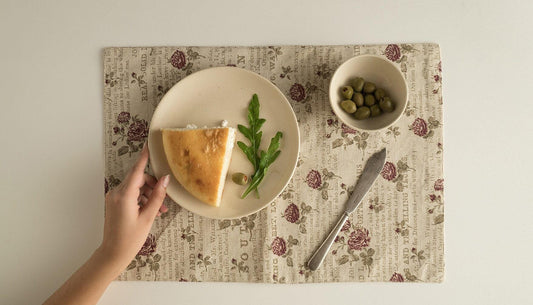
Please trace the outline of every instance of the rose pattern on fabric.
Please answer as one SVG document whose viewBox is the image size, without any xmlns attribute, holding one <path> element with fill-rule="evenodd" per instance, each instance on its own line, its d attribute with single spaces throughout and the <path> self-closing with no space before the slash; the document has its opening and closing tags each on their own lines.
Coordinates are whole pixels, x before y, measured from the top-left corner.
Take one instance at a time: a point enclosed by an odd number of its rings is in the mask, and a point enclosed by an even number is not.
<svg viewBox="0 0 533 305">
<path fill-rule="evenodd" d="M 347 232 L 351 227 L 351 223 L 349 219 L 347 220 L 346 221 L 341 229 L 341 232 Z"/>
<path fill-rule="evenodd" d="M 440 122 L 434 118 L 433 117 L 429 117 L 427 121 L 427 122 L 423 119 L 419 117 L 415 119 L 415 120 L 409 127 L 413 132 L 416 135 L 426 139 L 430 137 L 434 134 L 434 129 L 438 128 L 440 126 Z"/>
<path fill-rule="evenodd" d="M 351 128 L 343 123 L 341 125 L 342 132 L 346 134 L 356 134 L 357 132 L 357 131 Z"/>
<path fill-rule="evenodd" d="M 331 144 L 332 149 L 342 147 L 346 149 L 349 146 L 355 144 L 359 149 L 364 151 L 367 146 L 367 141 L 369 137 L 369 133 L 365 132 L 359 132 L 342 123 L 339 125 L 339 120 L 330 118 L 326 120 L 326 125 L 334 129 L 330 132 L 325 134 L 325 137 L 329 139 L 340 131 L 340 137 L 332 141 Z"/>
<path fill-rule="evenodd" d="M 390 60 L 394 62 L 398 61 L 400 59 L 401 55 L 401 51 L 399 46 L 395 44 L 390 44 L 386 47 L 385 52 L 385 56 Z"/>
<path fill-rule="evenodd" d="M 407 185 L 408 180 L 406 175 L 408 171 L 414 171 L 414 169 L 409 166 L 406 162 L 407 156 L 397 161 L 396 166 L 391 162 L 386 162 L 382 171 L 382 177 L 388 181 L 393 182 L 396 186 L 396 190 L 399 192 L 403 192 Z"/>
<path fill-rule="evenodd" d="M 303 202 L 302 201 L 300 209 L 296 204 L 292 203 L 288 205 L 284 212 L 282 217 L 290 223 L 298 225 L 299 232 L 303 234 L 307 234 L 307 225 L 306 227 L 307 215 L 312 211 L 312 207 Z"/>
<path fill-rule="evenodd" d="M 294 223 L 298 221 L 300 217 L 300 213 L 298 207 L 293 203 L 286 208 L 284 215 L 285 219 L 291 223 Z"/>
<path fill-rule="evenodd" d="M 340 178 L 339 176 L 325 168 L 323 168 L 321 173 L 316 170 L 312 170 L 308 173 L 306 178 L 306 182 L 310 188 L 320 191 L 323 200 L 328 200 L 329 196 L 328 192 L 331 188 L 330 183 L 327 181 L 336 178 Z"/>
<path fill-rule="evenodd" d="M 308 113 L 313 113 L 312 107 L 310 103 L 308 103 L 312 98 L 313 95 L 318 92 L 323 92 L 325 91 L 318 86 L 308 81 L 303 85 L 297 82 L 292 84 L 289 90 L 289 95 L 292 100 L 298 103 L 304 104 L 304 110 Z"/>
<path fill-rule="evenodd" d="M 112 146 L 115 146 L 119 143 L 125 141 L 124 145 L 120 146 L 117 151 L 117 155 L 120 156 L 124 155 L 128 153 L 130 155 L 141 150 L 145 140 L 148 135 L 148 122 L 143 119 L 139 119 L 137 115 L 133 116 L 128 112 L 123 111 L 118 114 L 116 120 L 119 125 L 112 128 L 113 132 L 113 135 L 117 137 L 112 143 Z"/>
<path fill-rule="evenodd" d="M 284 255 L 286 253 L 287 249 L 286 243 L 284 239 L 280 237 L 276 237 L 272 242 L 271 245 L 272 251 L 275 255 L 280 256 Z"/>
<path fill-rule="evenodd" d="M 425 136 L 428 132 L 428 129 L 426 121 L 421 118 L 418 118 L 412 123 L 411 128 L 416 136 L 417 135 L 421 137 Z"/>
<path fill-rule="evenodd" d="M 320 173 L 316 170 L 311 170 L 308 174 L 306 178 L 306 183 L 307 181 L 308 186 L 314 189 L 318 189 L 322 184 L 322 181 Z"/>
<path fill-rule="evenodd" d="M 291 99 L 297 102 L 301 102 L 305 100 L 306 96 L 305 88 L 300 84 L 299 83 L 295 83 L 291 86 L 290 90 L 290 94 Z"/>
<path fill-rule="evenodd" d="M 387 161 L 384 165 L 382 170 L 381 172 L 381 176 L 385 179 L 389 181 L 391 181 L 395 178 L 397 174 L 395 165 L 392 163 Z"/>
<path fill-rule="evenodd" d="M 178 50 L 176 50 L 172 55 L 169 61 L 173 67 L 180 69 L 183 69 L 185 66 L 187 62 L 186 61 L 185 55 L 182 51 Z"/>
<path fill-rule="evenodd" d="M 292 247 L 296 246 L 300 244 L 299 240 L 295 238 L 290 234 L 287 239 L 280 237 L 275 237 L 271 244 L 267 246 L 272 252 L 275 255 L 285 259 L 286 264 L 289 268 L 294 266 L 293 256 L 292 258 L 293 251 Z"/>
<path fill-rule="evenodd" d="M 442 179 L 437 179 L 434 184 L 434 190 L 437 191 L 443 191 L 444 189 L 444 180 Z"/>
<path fill-rule="evenodd" d="M 440 224 L 444 222 L 444 204 L 441 193 L 444 189 L 444 179 L 440 178 L 434 182 L 433 187 L 434 191 L 438 193 L 436 194 L 429 194 L 428 199 L 429 197 L 429 202 L 430 206 L 427 210 L 427 214 L 434 214 L 433 220 L 433 224 L 436 225 Z"/>
<path fill-rule="evenodd" d="M 373 266 L 375 250 L 369 247 L 370 241 L 369 231 L 365 228 L 359 226 L 353 227 L 350 222 L 348 226 L 345 224 L 335 239 L 335 245 L 331 255 L 337 255 L 336 264 L 341 265 L 348 263 L 351 265 L 354 263 L 361 262 L 364 268 L 368 271 L 368 276 Z M 345 242 L 345 237 L 347 238 L 348 242 Z M 351 228 L 354 231 L 350 232 Z M 343 251 L 347 248 L 346 252 Z"/>
<path fill-rule="evenodd" d="M 128 123 L 131 117 L 131 116 L 129 112 L 124 112 L 124 111 L 120 113 L 119 114 L 117 117 L 117 122 L 122 124 L 124 123 Z"/>
<path fill-rule="evenodd" d="M 142 120 L 138 121 L 134 121 L 129 127 L 127 135 L 129 141 L 143 141 L 148 135 L 148 125 L 146 121 L 145 120 Z"/>
<path fill-rule="evenodd" d="M 392 282 L 404 282 L 404 277 L 400 274 L 395 272 L 391 277 L 389 281 Z"/>
<path fill-rule="evenodd" d="M 175 50 L 168 60 L 172 67 L 182 71 L 185 71 L 185 75 L 189 75 L 193 73 L 194 62 L 201 58 L 205 58 L 205 56 L 200 54 L 197 50 L 199 48 L 187 47 L 185 52 L 179 50 Z"/>
<path fill-rule="evenodd" d="M 141 248 L 138 252 L 138 255 L 145 256 L 147 256 L 155 252 L 157 244 L 156 243 L 155 237 L 152 233 L 148 234 L 147 238 L 145 242 Z"/>
<path fill-rule="evenodd" d="M 439 91 L 441 87 L 442 80 L 442 76 L 441 74 L 442 70 L 441 66 L 441 62 L 439 62 L 438 66 L 437 64 L 437 69 L 436 73 L 433 77 L 435 84 L 436 82 L 436 88 L 435 86 L 432 92 L 434 93 L 432 94 L 438 94 Z M 440 103 L 442 103 L 442 100 L 440 100 Z"/>
<path fill-rule="evenodd" d="M 350 249 L 356 250 L 360 250 L 366 247 L 368 247 L 370 241 L 369 232 L 366 228 L 358 228 L 358 229 L 350 234 L 350 237 L 347 242 Z"/>
</svg>

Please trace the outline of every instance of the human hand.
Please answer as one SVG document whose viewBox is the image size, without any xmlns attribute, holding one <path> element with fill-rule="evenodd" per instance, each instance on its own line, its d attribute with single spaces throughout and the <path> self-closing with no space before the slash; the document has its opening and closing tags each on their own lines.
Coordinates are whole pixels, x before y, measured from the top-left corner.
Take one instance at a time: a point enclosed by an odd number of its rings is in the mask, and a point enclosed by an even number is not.
<svg viewBox="0 0 533 305">
<path fill-rule="evenodd" d="M 114 262 L 117 267 L 117 272 L 124 270 L 141 248 L 145 241 L 156 216 L 169 210 L 163 203 L 169 181 L 169 175 L 162 177 L 159 181 L 144 172 L 149 156 L 147 145 L 145 145 L 136 163 L 131 169 L 122 183 L 107 193 L 105 200 L 106 209 L 103 241 L 99 249 L 105 258 Z"/>
</svg>

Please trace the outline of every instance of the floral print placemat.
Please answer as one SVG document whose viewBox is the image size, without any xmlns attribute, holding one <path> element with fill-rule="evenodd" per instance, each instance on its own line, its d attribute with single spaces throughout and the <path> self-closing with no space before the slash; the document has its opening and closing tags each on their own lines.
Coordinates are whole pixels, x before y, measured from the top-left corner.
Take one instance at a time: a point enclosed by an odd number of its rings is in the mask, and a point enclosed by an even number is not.
<svg viewBox="0 0 533 305">
<path fill-rule="evenodd" d="M 216 66 L 235 66 L 251 70 L 269 79 L 287 96 L 298 118 L 301 135 L 301 154 L 294 176 L 280 197 L 260 212 L 236 220 L 212 220 L 195 215 L 167 199 L 170 211 L 157 220 L 143 247 L 118 280 L 263 282 L 274 283 L 338 282 L 347 281 L 442 282 L 444 277 L 444 227 L 441 66 L 439 45 L 434 44 L 391 44 L 385 45 L 238 47 L 154 47 L 106 48 L 104 54 L 105 192 L 119 184 L 135 160 L 146 138 L 152 113 L 165 92 L 182 78 L 198 70 Z M 333 72 L 344 61 L 358 54 L 377 54 L 395 63 L 405 75 L 409 86 L 409 100 L 406 112 L 396 124 L 380 132 L 369 133 L 351 129 L 337 120 L 328 103 L 328 85 Z M 343 228 L 321 268 L 313 273 L 304 264 L 330 230 L 342 212 L 346 200 L 367 158 L 381 147 L 387 147 L 389 155 L 382 173 L 362 203 Z"/>
</svg>

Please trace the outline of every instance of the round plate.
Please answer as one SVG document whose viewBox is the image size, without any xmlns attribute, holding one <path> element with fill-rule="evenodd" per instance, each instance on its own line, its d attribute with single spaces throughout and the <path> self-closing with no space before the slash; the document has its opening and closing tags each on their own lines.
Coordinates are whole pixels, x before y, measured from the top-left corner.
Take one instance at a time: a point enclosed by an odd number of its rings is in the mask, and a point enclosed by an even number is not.
<svg viewBox="0 0 533 305">
<path fill-rule="evenodd" d="M 281 91 L 268 80 L 250 71 L 233 67 L 218 67 L 199 71 L 183 79 L 172 87 L 161 100 L 153 115 L 150 126 L 148 142 L 150 153 L 150 162 L 156 178 L 171 173 L 171 178 L 166 194 L 180 205 L 190 211 L 209 218 L 220 219 L 228 219 L 242 217 L 256 212 L 265 207 L 281 193 L 292 177 L 297 162 L 299 150 L 299 132 L 296 117 L 288 101 Z M 191 195 L 181 186 L 173 176 L 167 162 L 162 143 L 161 128 L 184 128 L 188 124 L 211 127 L 220 126 L 221 120 L 227 120 L 229 127 L 237 128 L 238 123 L 248 127 L 247 108 L 254 92 L 258 95 L 260 106 L 260 117 L 267 119 L 262 128 L 263 135 L 260 149 L 265 150 L 277 131 L 283 132 L 280 149 L 281 153 L 278 158 L 269 168 L 266 176 L 259 187 L 259 199 L 252 192 L 244 199 L 239 198 L 246 187 L 231 182 L 231 173 L 242 172 L 248 175 L 253 174 L 253 167 L 244 154 L 235 144 L 220 207 L 212 207 L 202 202 Z M 236 140 L 249 144 L 248 140 L 237 130 Z"/>
</svg>

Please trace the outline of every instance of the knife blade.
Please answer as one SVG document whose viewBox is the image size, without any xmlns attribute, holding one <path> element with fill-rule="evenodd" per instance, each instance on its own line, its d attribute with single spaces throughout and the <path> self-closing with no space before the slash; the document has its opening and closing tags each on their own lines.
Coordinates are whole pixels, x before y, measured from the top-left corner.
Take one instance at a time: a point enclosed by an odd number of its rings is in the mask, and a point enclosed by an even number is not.
<svg viewBox="0 0 533 305">
<path fill-rule="evenodd" d="M 358 206 L 378 176 L 381 172 L 385 163 L 386 155 L 386 149 L 384 148 L 378 152 L 373 154 L 368 160 L 362 173 L 355 186 L 351 196 L 350 196 L 345 208 L 345 212 L 349 214 L 353 212 Z"/>
<path fill-rule="evenodd" d="M 311 257 L 308 262 L 308 267 L 313 271 L 319 268 L 330 249 L 336 237 L 351 213 L 355 210 L 368 192 L 378 176 L 381 172 L 385 163 L 386 155 L 387 155 L 386 148 L 383 148 L 382 150 L 372 155 L 368 160 L 363 171 L 356 184 L 353 191 L 346 204 L 345 209 L 334 228 L 320 246 Z"/>
</svg>

